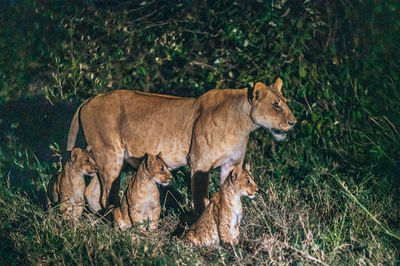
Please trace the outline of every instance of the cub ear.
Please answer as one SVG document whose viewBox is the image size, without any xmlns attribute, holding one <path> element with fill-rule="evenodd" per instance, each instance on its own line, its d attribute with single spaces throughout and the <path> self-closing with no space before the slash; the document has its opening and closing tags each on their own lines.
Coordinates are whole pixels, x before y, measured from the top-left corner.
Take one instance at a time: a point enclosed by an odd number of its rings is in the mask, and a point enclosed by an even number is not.
<svg viewBox="0 0 400 266">
<path fill-rule="evenodd" d="M 75 163 L 81 151 L 79 148 L 74 148 L 71 152 L 70 161 L 73 163 Z"/>
<path fill-rule="evenodd" d="M 143 163 L 144 161 L 145 165 L 147 165 L 152 162 L 148 162 L 151 161 L 149 159 L 149 155 L 150 154 L 146 153 L 145 154 L 143 157 Z"/>
<path fill-rule="evenodd" d="M 155 156 L 159 159 L 163 158 L 162 157 L 162 152 L 161 151 Z"/>
<path fill-rule="evenodd" d="M 86 150 L 89 154 L 90 153 L 92 152 L 92 146 L 91 145 L 87 145 Z"/>
<path fill-rule="evenodd" d="M 281 78 L 277 78 L 273 86 L 273 89 L 277 91 L 278 92 L 282 95 L 281 89 L 283 85 L 282 79 Z"/>
<path fill-rule="evenodd" d="M 241 169 L 239 167 L 235 167 L 232 171 L 231 173 L 232 181 L 235 181 L 233 182 L 237 181 L 239 176 L 240 172 Z"/>
</svg>

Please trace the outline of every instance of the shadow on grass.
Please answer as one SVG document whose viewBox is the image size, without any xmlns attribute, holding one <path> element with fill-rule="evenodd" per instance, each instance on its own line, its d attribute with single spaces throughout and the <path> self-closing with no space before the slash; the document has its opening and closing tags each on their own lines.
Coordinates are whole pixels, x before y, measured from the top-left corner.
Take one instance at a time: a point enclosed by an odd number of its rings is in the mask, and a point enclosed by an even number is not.
<svg viewBox="0 0 400 266">
<path fill-rule="evenodd" d="M 41 174 L 45 172 L 55 176 L 57 170 L 50 166 L 59 160 L 50 149 L 50 145 L 55 143 L 60 146 L 60 150 L 64 153 L 70 122 L 78 104 L 63 102 L 52 105 L 43 97 L 39 96 L 31 99 L 23 99 L 12 101 L 0 106 L 0 151 L 4 157 L 0 161 L 0 167 L 3 174 L 3 181 L 9 184 L 11 188 L 28 195 L 34 203 L 43 206 L 46 198 L 44 184 Z"/>
</svg>

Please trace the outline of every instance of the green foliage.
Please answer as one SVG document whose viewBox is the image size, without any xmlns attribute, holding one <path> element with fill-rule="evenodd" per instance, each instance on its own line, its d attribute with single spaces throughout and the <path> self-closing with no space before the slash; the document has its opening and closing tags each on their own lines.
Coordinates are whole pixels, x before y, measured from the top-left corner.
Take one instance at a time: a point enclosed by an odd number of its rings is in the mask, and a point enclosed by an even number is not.
<svg viewBox="0 0 400 266">
<path fill-rule="evenodd" d="M 386 263 L 395 264 L 399 262 L 399 241 L 386 232 L 397 234 L 400 221 L 399 205 L 400 141 L 399 51 L 400 33 L 399 4 L 391 1 L 333 1 L 326 3 L 318 1 L 183 1 L 103 1 L 79 3 L 60 1 L 11 1 L 0 3 L 0 172 L 0 259 L 8 264 L 27 263 L 160 263 L 287 263 L 296 262 L 319 263 Z M 242 241 L 236 250 L 187 249 L 171 235 L 181 221 L 184 227 L 191 219 L 191 201 L 188 186 L 189 173 L 185 167 L 176 171 L 173 183 L 163 194 L 165 205 L 161 231 L 147 236 L 135 230 L 121 234 L 107 222 L 88 214 L 78 225 L 67 225 L 61 221 L 56 210 L 44 211 L 43 207 L 47 182 L 60 168 L 70 120 L 76 107 L 86 98 L 99 93 L 116 89 L 128 89 L 195 97 L 213 88 L 241 88 L 256 80 L 271 84 L 279 75 L 284 81 L 283 93 L 299 122 L 284 142 L 275 144 L 266 130 L 260 129 L 251 135 L 246 158 L 251 164 L 257 182 L 263 190 L 256 201 L 248 201 L 242 229 Z M 217 172 L 212 172 L 210 193 L 214 193 L 219 185 Z M 123 187 L 132 171 L 125 169 L 122 178 Z"/>
</svg>

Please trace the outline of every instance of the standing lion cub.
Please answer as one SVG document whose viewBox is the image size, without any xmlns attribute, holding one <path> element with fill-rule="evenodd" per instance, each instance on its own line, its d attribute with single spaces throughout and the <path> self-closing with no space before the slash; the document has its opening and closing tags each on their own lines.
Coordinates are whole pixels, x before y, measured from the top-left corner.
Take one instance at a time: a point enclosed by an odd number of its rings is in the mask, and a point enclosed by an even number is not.
<svg viewBox="0 0 400 266">
<path fill-rule="evenodd" d="M 198 246 L 217 246 L 221 244 L 226 245 L 224 244 L 237 245 L 239 238 L 239 227 L 242 214 L 242 209 L 241 196 L 248 196 L 249 198 L 253 198 L 258 190 L 258 187 L 253 179 L 249 169 L 249 165 L 246 164 L 245 169 L 237 168 L 233 170 L 225 181 L 220 190 L 216 192 L 211 201 L 196 223 L 192 225 L 183 239 L 185 243 Z"/>
<path fill-rule="evenodd" d="M 172 178 L 172 176 L 167 166 L 161 157 L 161 152 L 156 156 L 146 154 L 135 176 L 131 178 L 131 179 L 122 200 L 121 207 L 114 210 L 114 218 L 118 227 L 122 230 L 129 228 L 135 223 L 141 223 L 150 220 L 149 229 L 152 230 L 157 228 L 161 210 L 160 197 L 157 183 L 166 186 Z"/>
<path fill-rule="evenodd" d="M 86 187 L 84 177 L 84 175 L 95 176 L 98 169 L 98 166 L 88 151 L 78 148 L 74 148 L 71 153 L 71 158 L 65 164 L 61 173 L 60 172 L 56 179 L 55 175 L 50 181 L 48 185 L 48 203 L 60 204 L 60 208 L 63 218 L 77 220 L 82 214 L 84 207 L 84 195 Z"/>
</svg>

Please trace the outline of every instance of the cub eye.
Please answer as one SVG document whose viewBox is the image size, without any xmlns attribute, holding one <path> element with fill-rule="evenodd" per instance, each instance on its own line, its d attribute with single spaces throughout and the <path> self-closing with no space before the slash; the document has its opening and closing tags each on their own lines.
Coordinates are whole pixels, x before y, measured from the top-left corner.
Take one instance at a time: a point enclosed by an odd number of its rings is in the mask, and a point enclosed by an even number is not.
<svg viewBox="0 0 400 266">
<path fill-rule="evenodd" d="M 164 174 L 165 170 L 164 165 L 161 169 L 161 170 Z"/>
<path fill-rule="evenodd" d="M 90 159 L 86 159 L 86 163 L 90 163 Z"/>
<path fill-rule="evenodd" d="M 248 184 L 251 184 L 251 180 L 249 178 L 247 181 Z"/>
<path fill-rule="evenodd" d="M 281 108 L 280 107 L 278 102 L 274 102 L 273 107 L 277 109 Z"/>
</svg>

